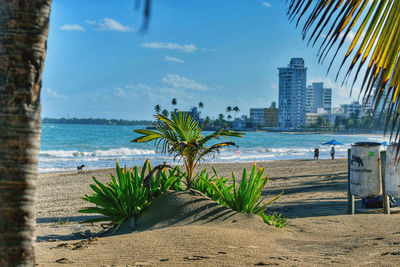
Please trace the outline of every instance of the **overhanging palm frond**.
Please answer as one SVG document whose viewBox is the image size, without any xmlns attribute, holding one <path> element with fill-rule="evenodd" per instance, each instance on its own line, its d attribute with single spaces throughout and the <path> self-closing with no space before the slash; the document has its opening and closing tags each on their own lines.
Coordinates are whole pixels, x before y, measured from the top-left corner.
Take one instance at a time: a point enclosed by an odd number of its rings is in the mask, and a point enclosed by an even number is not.
<svg viewBox="0 0 400 267">
<path fill-rule="evenodd" d="M 388 106 L 389 111 L 386 120 L 385 132 L 388 127 L 388 123 L 392 121 L 391 138 L 396 130 L 395 140 L 399 137 L 398 119 L 400 111 L 399 91 L 400 79 L 400 62 L 398 61 L 400 53 L 400 1 L 394 0 L 344 0 L 340 1 L 324 0 L 313 1 L 309 0 L 287 0 L 288 6 L 288 17 L 293 21 L 296 17 L 298 26 L 303 16 L 308 16 L 303 26 L 302 35 L 303 39 L 308 38 L 314 46 L 318 39 L 323 39 L 318 54 L 320 63 L 324 61 L 333 48 L 333 55 L 328 70 L 332 67 L 333 62 L 345 43 L 346 38 L 353 38 L 339 66 L 338 76 L 344 65 L 348 66 L 343 78 L 343 83 L 348 82 L 352 76 L 352 88 L 359 79 L 359 74 L 363 73 L 361 90 L 360 94 L 367 98 L 372 98 L 375 105 L 375 112 L 380 103 Z M 387 89 L 387 98 L 382 97 Z"/>
</svg>

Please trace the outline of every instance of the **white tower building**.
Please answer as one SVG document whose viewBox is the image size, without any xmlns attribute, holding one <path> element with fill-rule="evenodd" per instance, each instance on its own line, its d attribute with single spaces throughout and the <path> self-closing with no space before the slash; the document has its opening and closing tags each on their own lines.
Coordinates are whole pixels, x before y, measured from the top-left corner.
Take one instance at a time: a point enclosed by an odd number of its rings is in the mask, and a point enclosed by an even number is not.
<svg viewBox="0 0 400 267">
<path fill-rule="evenodd" d="M 306 78 L 307 68 L 304 67 L 304 60 L 301 58 L 292 58 L 288 67 L 278 68 L 279 72 L 279 127 L 283 129 L 299 129 L 306 124 Z"/>
</svg>

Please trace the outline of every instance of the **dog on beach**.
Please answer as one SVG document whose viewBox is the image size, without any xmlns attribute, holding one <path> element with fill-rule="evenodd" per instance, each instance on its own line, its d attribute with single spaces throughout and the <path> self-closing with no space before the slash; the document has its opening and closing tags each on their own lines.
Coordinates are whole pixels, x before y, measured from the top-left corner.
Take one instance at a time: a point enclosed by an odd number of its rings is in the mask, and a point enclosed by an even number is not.
<svg viewBox="0 0 400 267">
<path fill-rule="evenodd" d="M 79 165 L 81 166 L 77 166 L 77 170 L 80 171 L 82 171 L 84 169 L 82 168 L 86 166 L 84 165 Z"/>
</svg>

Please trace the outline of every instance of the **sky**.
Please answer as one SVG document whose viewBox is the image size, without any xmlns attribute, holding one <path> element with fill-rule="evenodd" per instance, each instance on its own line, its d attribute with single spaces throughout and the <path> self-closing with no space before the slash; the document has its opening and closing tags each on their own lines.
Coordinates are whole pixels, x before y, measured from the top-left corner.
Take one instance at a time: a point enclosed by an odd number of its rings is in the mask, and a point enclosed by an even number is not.
<svg viewBox="0 0 400 267">
<path fill-rule="evenodd" d="M 225 113 L 226 106 L 238 106 L 240 110 L 237 116 L 248 115 L 251 107 L 261 108 L 270 106 L 272 101 L 278 102 L 278 67 L 287 67 L 292 57 L 303 57 L 307 68 L 307 84 L 314 82 L 324 82 L 325 87 L 332 88 L 334 107 L 357 100 L 358 93 L 349 94 L 350 89 L 335 82 L 336 70 L 331 71 L 327 76 L 328 64 L 318 64 L 317 47 L 308 47 L 301 37 L 301 28 L 288 21 L 286 1 L 270 0 L 203 0 L 199 1 L 177 0 L 153 0 L 149 29 L 145 32 L 140 31 L 143 19 L 142 11 L 134 8 L 135 0 L 53 0 L 51 12 L 47 54 L 43 76 L 42 96 L 42 117 L 112 118 L 133 120 L 152 119 L 155 105 L 159 104 L 162 109 L 172 110 L 171 98 L 177 98 L 177 109 L 188 110 L 203 101 L 202 116 L 217 118 L 220 113 Z"/>
</svg>

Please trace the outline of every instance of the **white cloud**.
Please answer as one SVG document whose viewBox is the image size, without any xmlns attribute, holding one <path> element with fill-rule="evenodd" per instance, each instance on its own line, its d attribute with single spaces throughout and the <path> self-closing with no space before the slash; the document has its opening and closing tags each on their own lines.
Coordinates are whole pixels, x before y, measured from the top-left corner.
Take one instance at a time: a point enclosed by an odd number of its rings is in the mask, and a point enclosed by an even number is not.
<svg viewBox="0 0 400 267">
<path fill-rule="evenodd" d="M 162 49 L 177 50 L 182 52 L 191 53 L 197 50 L 198 49 L 195 45 L 191 44 L 185 44 L 183 45 L 175 43 L 163 42 L 152 42 L 150 43 L 143 43 L 141 46 L 145 48 L 158 49 Z"/>
<path fill-rule="evenodd" d="M 268 2 L 262 2 L 262 5 L 265 7 L 270 8 L 271 6 L 272 5 Z"/>
<path fill-rule="evenodd" d="M 86 22 L 87 24 L 95 26 L 95 30 L 104 31 L 115 31 L 126 32 L 134 30 L 131 27 L 127 26 L 126 26 L 115 20 L 111 18 L 105 18 L 98 21 L 94 20 L 86 20 Z"/>
<path fill-rule="evenodd" d="M 125 96 L 125 91 L 122 89 L 118 87 L 119 88 L 114 88 L 114 95 L 117 96 L 121 97 Z"/>
<path fill-rule="evenodd" d="M 86 31 L 84 30 L 86 29 L 81 26 L 77 24 L 66 24 L 60 27 L 61 30 L 70 31 Z"/>
<path fill-rule="evenodd" d="M 175 57 L 165 56 L 164 59 L 165 62 L 173 62 L 180 63 L 184 63 L 184 61 L 180 59 Z"/>
<path fill-rule="evenodd" d="M 91 25 L 95 25 L 96 24 L 96 20 L 86 20 L 86 23 Z"/>
<path fill-rule="evenodd" d="M 354 31 L 350 30 L 348 34 L 347 33 L 346 38 L 345 40 L 350 43 L 352 42 L 355 37 L 356 33 Z M 344 32 L 341 32 L 339 35 L 340 38 L 343 38 L 344 34 Z M 363 37 L 363 35 L 360 36 Z"/>
<path fill-rule="evenodd" d="M 162 81 L 164 86 L 175 88 L 185 89 L 199 91 L 208 91 L 209 87 L 200 83 L 196 82 L 195 80 L 191 80 L 181 76 L 177 74 L 167 74 L 163 79 Z"/>
<path fill-rule="evenodd" d="M 44 88 L 44 93 L 46 93 L 46 94 L 55 98 L 68 98 L 65 95 L 58 93 L 50 88 Z"/>
</svg>

